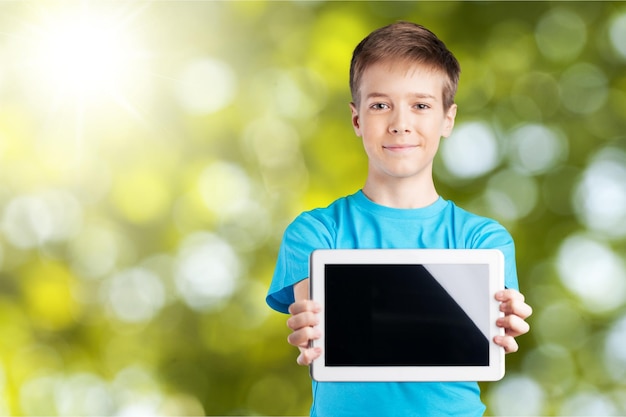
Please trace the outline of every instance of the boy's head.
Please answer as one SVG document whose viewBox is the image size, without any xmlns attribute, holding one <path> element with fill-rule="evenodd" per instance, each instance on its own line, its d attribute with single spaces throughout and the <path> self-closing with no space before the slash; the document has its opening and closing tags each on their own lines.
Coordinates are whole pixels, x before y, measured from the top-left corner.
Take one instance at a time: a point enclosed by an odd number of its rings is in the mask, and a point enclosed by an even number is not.
<svg viewBox="0 0 626 417">
<path fill-rule="evenodd" d="M 386 61 L 396 61 L 401 64 L 419 64 L 431 67 L 434 70 L 442 72 L 446 77 L 442 94 L 444 110 L 448 109 L 453 104 L 460 73 L 460 65 L 454 56 L 437 36 L 422 26 L 408 22 L 397 22 L 374 31 L 361 41 L 354 50 L 350 68 L 350 87 L 353 101 L 358 107 L 360 99 L 360 88 L 361 78 L 365 70 L 375 63 Z"/>
</svg>

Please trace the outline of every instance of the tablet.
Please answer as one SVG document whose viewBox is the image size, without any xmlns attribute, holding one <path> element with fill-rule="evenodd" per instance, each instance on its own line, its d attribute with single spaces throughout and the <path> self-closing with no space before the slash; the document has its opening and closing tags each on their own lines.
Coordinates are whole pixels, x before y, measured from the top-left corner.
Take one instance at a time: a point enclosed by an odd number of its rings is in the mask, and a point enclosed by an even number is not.
<svg viewBox="0 0 626 417">
<path fill-rule="evenodd" d="M 504 256 L 499 250 L 483 249 L 338 249 L 313 251 L 310 263 L 310 291 L 312 298 L 323 305 L 319 327 L 323 336 L 311 344 L 322 347 L 322 355 L 311 364 L 311 377 L 317 381 L 493 381 L 504 377 L 504 349 L 493 342 L 494 335 L 504 335 L 504 330 L 496 326 L 496 319 L 502 316 L 494 293 L 504 288 Z"/>
</svg>

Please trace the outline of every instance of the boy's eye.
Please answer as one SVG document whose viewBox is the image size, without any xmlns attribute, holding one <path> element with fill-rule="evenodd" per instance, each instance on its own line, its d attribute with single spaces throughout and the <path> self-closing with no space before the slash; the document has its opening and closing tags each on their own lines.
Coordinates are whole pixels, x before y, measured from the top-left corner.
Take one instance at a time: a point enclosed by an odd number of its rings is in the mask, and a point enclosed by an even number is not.
<svg viewBox="0 0 626 417">
<path fill-rule="evenodd" d="M 421 110 L 424 110 L 429 108 L 429 105 L 421 103 L 419 103 L 415 105 L 415 107 Z"/>
<path fill-rule="evenodd" d="M 375 103 L 370 106 L 371 109 L 378 110 L 388 109 L 389 107 L 387 104 L 383 103 Z"/>
</svg>

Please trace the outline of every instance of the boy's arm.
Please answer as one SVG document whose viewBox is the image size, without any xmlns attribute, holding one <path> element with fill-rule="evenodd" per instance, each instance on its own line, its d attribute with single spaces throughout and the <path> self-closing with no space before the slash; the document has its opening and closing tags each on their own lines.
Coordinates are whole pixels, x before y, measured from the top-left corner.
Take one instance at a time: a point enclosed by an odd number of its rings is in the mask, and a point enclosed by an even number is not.
<svg viewBox="0 0 626 417">
<path fill-rule="evenodd" d="M 316 327 L 319 322 L 319 314 L 321 310 L 319 304 L 309 299 L 309 278 L 299 282 L 293 286 L 295 302 L 289 306 L 289 312 L 291 316 L 287 321 L 287 326 L 293 331 L 288 337 L 289 343 L 299 348 L 300 352 L 296 362 L 301 365 L 308 366 L 321 355 L 321 347 L 314 348 L 310 347 L 310 341 L 320 338 L 320 330 Z"/>
</svg>

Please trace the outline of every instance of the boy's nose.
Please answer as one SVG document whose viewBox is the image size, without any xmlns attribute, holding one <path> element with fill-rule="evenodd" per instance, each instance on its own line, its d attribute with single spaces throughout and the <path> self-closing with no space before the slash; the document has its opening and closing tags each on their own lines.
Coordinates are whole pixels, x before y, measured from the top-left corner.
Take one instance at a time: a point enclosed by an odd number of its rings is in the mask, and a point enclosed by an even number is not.
<svg viewBox="0 0 626 417">
<path fill-rule="evenodd" d="M 391 127 L 389 132 L 395 135 L 399 134 L 410 133 L 410 129 L 402 127 Z"/>
<path fill-rule="evenodd" d="M 411 130 L 408 124 L 403 122 L 397 121 L 395 122 L 390 124 L 389 128 L 389 132 L 394 135 L 405 134 L 407 134 L 411 132 Z"/>
<path fill-rule="evenodd" d="M 391 119 L 389 126 L 389 132 L 395 135 L 402 134 L 406 134 L 411 132 L 411 130 L 407 120 L 407 116 L 403 112 L 397 111 Z"/>
</svg>

